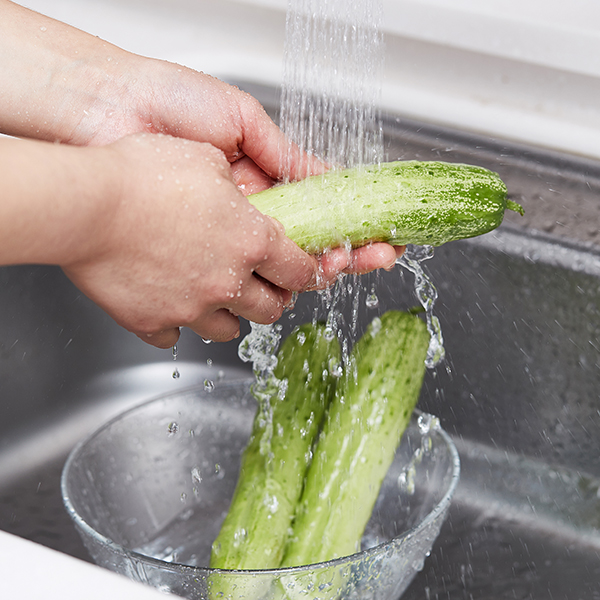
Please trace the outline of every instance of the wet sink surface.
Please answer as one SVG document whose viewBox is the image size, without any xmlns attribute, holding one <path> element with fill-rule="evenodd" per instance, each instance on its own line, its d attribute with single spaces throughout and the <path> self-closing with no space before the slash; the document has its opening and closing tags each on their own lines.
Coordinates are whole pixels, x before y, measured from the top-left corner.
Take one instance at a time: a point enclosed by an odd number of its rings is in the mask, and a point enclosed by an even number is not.
<svg viewBox="0 0 600 600">
<path fill-rule="evenodd" d="M 436 312 L 443 325 L 448 361 L 428 374 L 419 408 L 437 415 L 458 445 L 463 466 L 461 482 L 447 522 L 424 567 L 404 596 L 410 600 L 600 599 L 600 255 L 596 244 L 599 219 L 600 165 L 392 118 L 385 123 L 388 158 L 415 158 L 470 162 L 494 169 L 506 179 L 512 198 L 523 203 L 528 214 L 522 222 L 512 215 L 496 233 L 439 248 L 426 266 L 440 292 Z M 86 560 L 87 555 L 64 511 L 59 495 L 59 475 L 68 452 L 80 438 L 119 410 L 159 394 L 211 380 L 246 376 L 249 370 L 237 357 L 237 344 L 207 345 L 187 332 L 179 345 L 180 380 L 171 377 L 174 366 L 170 352 L 152 349 L 118 327 L 74 288 L 58 270 L 46 267 L 0 268 L 0 528 Z M 413 306 L 412 275 L 399 270 L 370 278 L 368 284 L 376 286 L 381 305 Z M 308 316 L 312 299 L 302 298 L 286 328 Z M 276 97 L 268 90 L 251 88 L 267 104 L 276 105 Z M 376 313 L 365 308 L 361 317 L 364 322 Z"/>
</svg>

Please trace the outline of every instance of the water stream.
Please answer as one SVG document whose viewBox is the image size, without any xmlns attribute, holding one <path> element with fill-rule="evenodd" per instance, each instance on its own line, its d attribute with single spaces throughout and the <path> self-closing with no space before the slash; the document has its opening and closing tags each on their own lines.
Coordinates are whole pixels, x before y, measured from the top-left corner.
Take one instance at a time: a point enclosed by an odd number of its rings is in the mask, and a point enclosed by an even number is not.
<svg viewBox="0 0 600 600">
<path fill-rule="evenodd" d="M 286 22 L 283 77 L 280 107 L 280 125 L 286 136 L 304 151 L 324 161 L 333 168 L 381 163 L 384 159 L 382 118 L 379 110 L 384 53 L 381 29 L 382 9 L 380 0 L 289 0 Z M 378 309 L 377 275 L 366 280 L 357 276 L 342 276 L 333 287 L 319 293 L 314 316 L 326 320 L 328 333 L 340 339 L 345 367 L 351 367 L 348 363 L 350 350 L 358 335 L 359 310 L 363 305 L 374 311 Z M 438 293 L 421 266 L 422 261 L 432 257 L 432 248 L 421 249 L 414 247 L 398 263 L 415 275 L 415 292 L 424 309 L 431 338 L 426 366 L 433 367 L 443 359 L 444 353 L 440 325 L 432 310 Z M 280 340 L 281 327 L 252 324 L 252 331 L 239 347 L 242 360 L 252 362 L 257 380 L 255 388 L 259 398 L 267 398 L 276 362 L 275 354 Z M 282 150 L 282 160 L 290 173 L 292 159 L 289 152 Z M 347 320 L 343 315 L 344 307 L 350 307 L 351 315 Z"/>
<path fill-rule="evenodd" d="M 380 25 L 382 12 L 379 0 L 289 0 L 287 11 L 282 90 L 280 108 L 280 126 L 287 136 L 303 150 L 337 166 L 349 166 L 377 163 L 383 161 L 383 142 L 381 116 L 379 111 L 383 62 L 383 43 Z"/>
</svg>

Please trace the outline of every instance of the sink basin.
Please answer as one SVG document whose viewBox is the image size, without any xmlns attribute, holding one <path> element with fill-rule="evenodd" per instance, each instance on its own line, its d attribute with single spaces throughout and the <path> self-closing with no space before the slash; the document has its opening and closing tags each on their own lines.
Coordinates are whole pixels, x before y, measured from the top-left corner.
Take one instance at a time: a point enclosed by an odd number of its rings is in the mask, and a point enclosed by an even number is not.
<svg viewBox="0 0 600 600">
<path fill-rule="evenodd" d="M 495 170 L 505 179 L 512 198 L 525 206 L 526 216 L 509 215 L 497 232 L 440 247 L 425 265 L 439 292 L 435 312 L 441 322 L 448 359 L 428 373 L 418 408 L 439 417 L 443 428 L 451 435 L 462 459 L 461 480 L 442 531 L 422 569 L 402 598 L 411 600 L 582 599 L 600 598 L 600 259 L 598 225 L 600 221 L 600 163 L 471 135 L 391 116 L 384 123 L 388 159 L 416 158 L 475 163 Z M 136 404 L 156 396 L 217 379 L 247 378 L 250 368 L 237 358 L 237 343 L 207 345 L 187 331 L 182 335 L 176 364 L 170 352 L 152 349 L 121 329 L 76 290 L 57 268 L 47 267 L 9 267 L 0 270 L 0 529 L 77 557 L 91 561 L 61 503 L 59 480 L 66 456 L 76 443 L 102 422 Z M 361 306 L 358 327 L 388 306 L 409 307 L 416 304 L 412 275 L 398 267 L 392 272 L 365 276 L 365 286 L 376 291 L 379 307 Z M 315 295 L 304 295 L 282 321 L 285 331 L 310 315 Z M 245 86 L 271 109 L 277 105 L 277 94 L 271 89 Z M 182 376 L 177 380 L 171 376 L 175 365 Z"/>
</svg>

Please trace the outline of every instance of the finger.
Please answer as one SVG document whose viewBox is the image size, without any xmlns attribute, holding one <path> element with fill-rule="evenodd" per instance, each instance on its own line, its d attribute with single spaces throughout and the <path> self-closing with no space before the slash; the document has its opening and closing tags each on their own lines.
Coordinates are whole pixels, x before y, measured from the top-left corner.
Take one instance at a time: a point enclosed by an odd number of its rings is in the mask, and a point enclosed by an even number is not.
<svg viewBox="0 0 600 600">
<path fill-rule="evenodd" d="M 254 101 L 241 103 L 241 114 L 244 127 L 244 136 L 240 149 L 249 157 L 266 173 L 272 178 L 280 180 L 286 177 L 293 180 L 301 179 L 309 175 L 319 174 L 327 171 L 327 166 L 320 160 L 301 151 L 297 145 L 290 142 L 280 129 L 270 118 L 259 103 Z"/>
<path fill-rule="evenodd" d="M 272 178 L 267 175 L 250 157 L 244 157 L 231 164 L 231 170 L 234 181 L 242 193 L 246 196 L 252 194 L 257 193 L 273 186 L 274 182 Z"/>
<path fill-rule="evenodd" d="M 255 272 L 279 288 L 291 291 L 304 291 L 313 287 L 319 279 L 319 264 L 316 258 L 301 250 L 298 245 L 286 236 L 282 225 L 274 219 L 267 217 L 265 238 L 268 240 L 267 251 L 263 257 L 256 261 Z"/>
<path fill-rule="evenodd" d="M 170 348 L 176 344 L 180 336 L 180 332 L 179 328 L 172 328 L 153 333 L 135 333 L 139 338 L 150 345 L 163 349 Z"/>
<path fill-rule="evenodd" d="M 192 323 L 188 324 L 188 328 L 200 335 L 203 339 L 218 342 L 226 342 L 239 337 L 240 327 L 238 317 L 233 314 L 226 308 L 220 308 L 211 313 L 207 318 L 203 318 Z"/>
<path fill-rule="evenodd" d="M 406 246 L 394 246 L 395 251 L 396 255 L 396 259 L 398 259 L 402 257 L 406 249 Z"/>
<path fill-rule="evenodd" d="M 351 262 L 351 255 L 349 251 L 343 247 L 339 247 L 325 251 L 319 259 L 319 274 L 317 282 L 311 289 L 325 289 L 335 282 L 338 276 L 348 268 Z"/>
<path fill-rule="evenodd" d="M 263 324 L 269 324 L 274 322 L 280 318 L 283 312 L 284 306 L 290 301 L 289 292 L 285 292 L 279 288 L 264 280 L 259 276 L 253 275 L 237 293 L 228 305 L 228 308 L 236 314 L 250 321 Z"/>
<path fill-rule="evenodd" d="M 351 261 L 349 265 L 345 270 L 346 273 L 359 274 L 363 274 L 381 268 L 388 270 L 394 267 L 397 257 L 397 252 L 394 246 L 386 243 L 374 243 L 356 249 L 352 251 Z"/>
</svg>

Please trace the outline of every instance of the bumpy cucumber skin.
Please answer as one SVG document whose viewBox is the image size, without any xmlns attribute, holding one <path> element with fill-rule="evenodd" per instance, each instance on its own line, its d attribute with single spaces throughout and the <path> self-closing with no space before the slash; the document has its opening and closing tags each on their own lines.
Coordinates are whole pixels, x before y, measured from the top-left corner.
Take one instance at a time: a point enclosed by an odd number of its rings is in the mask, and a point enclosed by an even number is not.
<svg viewBox="0 0 600 600">
<path fill-rule="evenodd" d="M 417 317 L 400 311 L 390 311 L 374 322 L 353 349 L 357 376 L 348 375 L 339 383 L 316 448 L 296 515 L 291 536 L 281 566 L 295 566 L 311 564 L 355 553 L 360 549 L 360 541 L 378 495 L 381 484 L 393 460 L 396 448 L 412 414 L 419 397 L 425 370 L 425 361 L 429 338 L 425 324 Z"/>
<path fill-rule="evenodd" d="M 264 421 L 257 415 L 250 440 L 243 456 L 240 474 L 230 508 L 219 534 L 213 545 L 210 567 L 224 569 L 265 569 L 279 567 L 295 509 L 300 496 L 307 468 L 310 461 L 313 442 L 334 392 L 335 378 L 330 374 L 332 362 L 341 361 L 341 353 L 338 341 L 326 339 L 323 325 L 305 324 L 295 329 L 284 341 L 278 354 L 278 364 L 274 372 L 276 379 L 288 381 L 286 396 L 272 398 L 273 424 L 270 452 L 265 453 L 262 441 L 266 431 Z"/>
<path fill-rule="evenodd" d="M 438 246 L 450 241 L 472 237 L 489 232 L 501 224 L 506 209 L 519 210 L 513 202 L 507 203 L 507 188 L 496 173 L 477 166 L 439 162 L 397 161 L 377 166 L 365 166 L 344 170 L 336 170 L 300 181 L 274 187 L 248 197 L 249 201 L 262 212 L 279 220 L 285 228 L 286 235 L 308 252 L 315 253 L 349 243 L 355 248 L 373 241 L 383 241 L 398 245 L 410 244 Z"/>
</svg>

